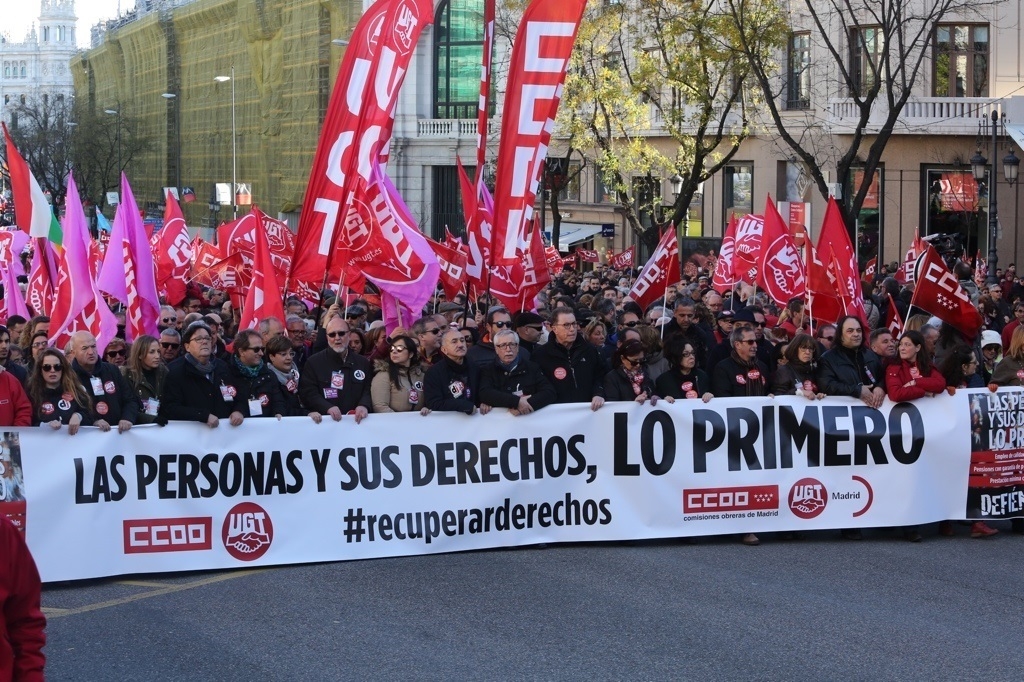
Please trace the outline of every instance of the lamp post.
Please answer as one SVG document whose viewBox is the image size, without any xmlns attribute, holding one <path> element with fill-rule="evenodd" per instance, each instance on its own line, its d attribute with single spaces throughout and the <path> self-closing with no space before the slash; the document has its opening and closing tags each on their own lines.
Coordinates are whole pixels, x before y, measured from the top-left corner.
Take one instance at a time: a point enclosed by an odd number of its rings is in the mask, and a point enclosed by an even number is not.
<svg viewBox="0 0 1024 682">
<path fill-rule="evenodd" d="M 210 227 L 212 231 L 213 240 L 213 244 L 217 246 L 217 215 L 220 210 L 220 205 L 217 199 L 216 184 L 214 187 L 208 207 L 210 211 Z"/>
<path fill-rule="evenodd" d="M 237 186 L 236 182 L 237 178 L 237 152 L 235 94 L 235 71 L 233 65 L 230 68 L 230 76 L 216 76 L 214 80 L 217 82 L 225 82 L 230 80 L 231 84 L 231 109 L 232 131 L 232 203 L 233 219 L 237 219 Z"/>
<path fill-rule="evenodd" d="M 996 273 L 998 259 L 997 246 L 998 224 L 996 162 L 998 155 L 998 141 L 1000 125 L 1004 123 L 997 110 L 993 109 L 991 114 L 992 136 L 992 148 L 993 152 L 989 187 L 988 219 L 989 217 L 988 240 L 987 284 L 998 284 Z M 1004 178 L 1011 186 L 1017 181 L 1020 161 L 1012 149 L 1003 160 Z M 983 181 L 989 168 L 988 161 L 981 153 L 980 147 L 971 159 L 972 173 L 977 182 Z"/>
<path fill-rule="evenodd" d="M 661 207 L 662 219 L 663 223 L 671 222 L 671 218 L 674 213 L 676 203 L 680 194 L 684 180 L 677 172 L 669 179 L 671 190 L 673 194 L 672 203 L 663 203 Z M 688 223 L 683 225 L 683 235 L 687 236 Z M 669 213 L 667 219 L 665 215 L 667 209 Z"/>
<path fill-rule="evenodd" d="M 180 102 L 175 93 L 162 93 L 161 97 L 174 102 L 175 108 L 176 148 L 175 178 L 177 194 L 177 198 L 180 202 L 182 189 L 181 180 L 181 133 Z"/>
<path fill-rule="evenodd" d="M 116 134 L 118 153 L 118 169 L 117 173 L 118 177 L 118 183 L 120 183 L 120 174 L 122 170 L 121 139 L 121 116 L 119 110 L 105 109 L 104 112 L 109 115 L 113 115 L 117 117 L 116 122 L 117 129 L 116 130 Z"/>
</svg>

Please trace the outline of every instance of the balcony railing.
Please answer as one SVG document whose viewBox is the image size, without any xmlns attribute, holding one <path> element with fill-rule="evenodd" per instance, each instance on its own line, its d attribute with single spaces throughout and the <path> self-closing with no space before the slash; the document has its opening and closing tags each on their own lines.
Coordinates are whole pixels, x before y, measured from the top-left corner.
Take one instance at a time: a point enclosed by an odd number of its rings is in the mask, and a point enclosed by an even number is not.
<svg viewBox="0 0 1024 682">
<path fill-rule="evenodd" d="M 453 119 L 418 119 L 417 124 L 417 138 L 470 139 L 475 139 L 477 134 L 477 120 Z"/>
<path fill-rule="evenodd" d="M 979 121 L 988 118 L 993 107 L 999 109 L 999 103 L 986 98 L 923 97 L 910 99 L 905 105 L 893 130 L 893 134 L 914 134 L 973 135 L 977 133 Z M 833 133 L 841 134 L 851 132 L 856 126 L 860 117 L 860 111 L 851 98 L 829 99 L 828 108 L 828 121 Z M 888 117 L 888 107 L 882 99 L 874 103 L 867 125 L 867 132 L 876 132 Z"/>
</svg>

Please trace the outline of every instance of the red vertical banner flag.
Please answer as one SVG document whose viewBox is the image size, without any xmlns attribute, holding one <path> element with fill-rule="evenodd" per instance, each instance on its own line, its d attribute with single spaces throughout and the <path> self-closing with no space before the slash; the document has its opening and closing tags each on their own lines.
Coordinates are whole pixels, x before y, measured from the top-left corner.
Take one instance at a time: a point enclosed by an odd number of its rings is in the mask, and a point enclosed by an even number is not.
<svg viewBox="0 0 1024 682">
<path fill-rule="evenodd" d="M 184 299 L 186 291 L 186 279 L 191 265 L 192 253 L 188 230 L 179 205 L 172 193 L 168 192 L 166 199 L 164 218 L 164 226 L 153 236 L 153 254 L 156 267 L 156 279 L 158 290 L 165 295 L 166 301 L 171 305 L 177 305 Z"/>
<path fill-rule="evenodd" d="M 803 297 L 806 292 L 806 278 L 802 261 L 789 229 L 769 196 L 766 204 L 758 262 L 757 282 L 774 301 L 780 305 L 785 305 L 794 298 Z"/>
<path fill-rule="evenodd" d="M 642 270 L 629 293 L 628 297 L 637 303 L 642 309 L 646 310 L 648 306 L 665 295 L 667 288 L 681 279 L 681 269 L 676 231 L 674 227 L 665 231 L 651 257 Z"/>
<path fill-rule="evenodd" d="M 519 309 L 529 309 L 533 307 L 534 298 L 551 280 L 540 228 L 538 221 L 534 220 L 530 241 L 530 246 L 524 255 L 523 260 L 524 277 L 522 287 L 522 304 Z"/>
<path fill-rule="evenodd" d="M 373 167 L 386 159 L 393 126 L 398 94 L 420 34 L 433 18 L 433 3 L 429 0 L 377 0 L 362 16 L 356 25 L 340 66 L 337 81 L 329 103 L 311 171 L 299 224 L 290 278 L 309 282 L 323 280 L 333 262 L 332 252 L 337 249 L 362 255 L 367 247 L 391 244 L 390 251 L 400 257 L 403 249 L 388 241 L 374 221 L 364 219 L 370 212 L 366 198 Z"/>
<path fill-rule="evenodd" d="M 919 259 L 914 272 L 915 287 L 911 304 L 928 312 L 962 332 L 969 341 L 973 341 L 979 332 L 983 322 L 981 315 L 972 303 L 969 295 L 965 292 L 954 274 L 949 271 L 939 254 L 930 246 L 926 245 L 924 252 Z"/>
<path fill-rule="evenodd" d="M 894 338 L 898 338 L 904 326 L 904 322 L 900 316 L 899 312 L 892 297 L 888 297 L 888 307 L 886 319 L 886 327 L 890 332 Z"/>
<path fill-rule="evenodd" d="M 255 243 L 252 280 L 246 295 L 239 323 L 239 329 L 254 329 L 259 322 L 270 317 L 274 317 L 283 322 L 285 318 L 281 290 L 271 255 L 270 247 L 262 224 L 257 221 L 254 230 Z"/>
<path fill-rule="evenodd" d="M 450 300 L 454 298 L 461 293 L 467 279 L 466 266 L 467 259 L 466 254 L 446 243 L 441 243 L 428 239 L 429 244 L 434 252 L 440 267 L 440 280 L 446 296 Z"/>
<path fill-rule="evenodd" d="M 812 307 L 811 313 L 816 320 L 833 323 L 845 314 L 853 297 L 863 302 L 855 252 L 839 208 L 834 199 L 830 198 L 824 215 L 816 249 L 811 250 L 807 265 L 809 299 Z M 855 289 L 851 294 L 846 283 L 850 272 L 856 281 Z"/>
<path fill-rule="evenodd" d="M 632 268 L 634 263 L 636 246 L 634 245 L 628 249 L 614 256 L 610 260 L 610 264 L 613 269 L 622 270 Z"/>
<path fill-rule="evenodd" d="M 520 260 L 517 251 L 531 219 L 539 182 L 560 100 L 569 59 L 587 0 L 532 0 L 519 24 L 509 67 L 496 178 L 494 218 L 491 245 L 492 265 L 512 265 Z"/>
<path fill-rule="evenodd" d="M 721 293 L 731 290 L 737 281 L 734 271 L 734 258 L 738 220 L 734 214 L 730 220 L 722 242 L 712 277 L 712 288 Z"/>
<path fill-rule="evenodd" d="M 899 283 L 904 284 L 909 283 L 914 281 L 916 263 L 927 247 L 927 243 L 920 238 L 918 229 L 916 227 L 914 238 L 907 250 L 904 259 L 894 277 Z"/>
<path fill-rule="evenodd" d="M 484 27 L 480 92 L 478 112 L 477 153 L 477 165 L 475 177 L 475 185 L 480 186 L 484 178 L 484 168 L 486 160 L 486 155 L 492 74 L 494 27 L 495 27 L 495 0 L 484 0 Z"/>
</svg>

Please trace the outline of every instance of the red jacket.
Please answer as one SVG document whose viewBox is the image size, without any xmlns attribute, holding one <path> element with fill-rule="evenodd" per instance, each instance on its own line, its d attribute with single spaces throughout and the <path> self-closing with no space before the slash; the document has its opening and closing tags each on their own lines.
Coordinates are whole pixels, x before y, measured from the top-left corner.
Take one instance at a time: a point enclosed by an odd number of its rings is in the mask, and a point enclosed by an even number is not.
<svg viewBox="0 0 1024 682">
<path fill-rule="evenodd" d="M 41 584 L 38 571 L 20 532 L 4 516 L 0 515 L 0 680 L 12 680 L 16 682 L 43 682 L 45 658 L 42 649 L 45 644 L 45 618 L 40 608 Z"/>
<path fill-rule="evenodd" d="M 946 384 L 945 378 L 940 374 L 936 368 L 931 367 L 928 375 L 921 374 L 916 366 L 901 360 L 888 365 L 886 369 L 885 383 L 888 397 L 894 401 L 902 401 L 915 400 L 923 397 L 928 393 L 936 394 L 945 390 Z M 912 385 L 906 386 L 910 381 L 914 381 Z"/>
<path fill-rule="evenodd" d="M 31 426 L 33 412 L 31 403 L 22 385 L 12 373 L 0 368 L 0 426 Z"/>
</svg>

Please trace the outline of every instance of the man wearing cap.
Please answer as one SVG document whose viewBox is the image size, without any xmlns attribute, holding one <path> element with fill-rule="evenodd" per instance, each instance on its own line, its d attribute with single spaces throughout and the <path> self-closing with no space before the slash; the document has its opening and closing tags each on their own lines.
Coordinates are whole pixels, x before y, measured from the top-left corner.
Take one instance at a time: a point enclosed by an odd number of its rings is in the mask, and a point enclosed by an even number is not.
<svg viewBox="0 0 1024 682">
<path fill-rule="evenodd" d="M 372 405 L 370 390 L 372 375 L 370 363 L 365 357 L 349 351 L 348 338 L 350 328 L 346 320 L 336 316 L 329 321 L 326 326 L 327 348 L 310 356 L 306 362 L 300 375 L 299 392 L 302 403 L 308 410 L 330 415 L 334 421 L 339 421 L 345 413 L 353 413 L 357 424 L 368 415 Z"/>
<path fill-rule="evenodd" d="M 350 329 L 357 329 L 363 331 L 366 329 L 367 309 L 360 305 L 353 304 L 346 309 L 345 318 L 349 325 Z"/>
<path fill-rule="evenodd" d="M 525 311 L 517 314 L 514 321 L 515 330 L 519 338 L 519 342 L 520 348 L 524 350 L 531 356 L 540 341 L 543 331 L 543 318 L 536 313 Z"/>
<path fill-rule="evenodd" d="M 716 344 L 720 344 L 728 338 L 732 331 L 735 315 L 734 311 L 730 310 L 721 310 L 716 315 L 716 327 L 714 331 L 714 336 Z"/>
<path fill-rule="evenodd" d="M 992 330 L 984 330 L 981 336 L 981 361 L 977 370 L 984 380 L 985 384 L 988 384 L 996 366 L 1002 358 L 1003 348 L 999 333 Z"/>
<path fill-rule="evenodd" d="M 452 323 L 456 315 L 464 309 L 463 306 L 450 302 L 440 303 L 437 309 L 439 314 L 443 314 L 448 323 Z"/>
</svg>

